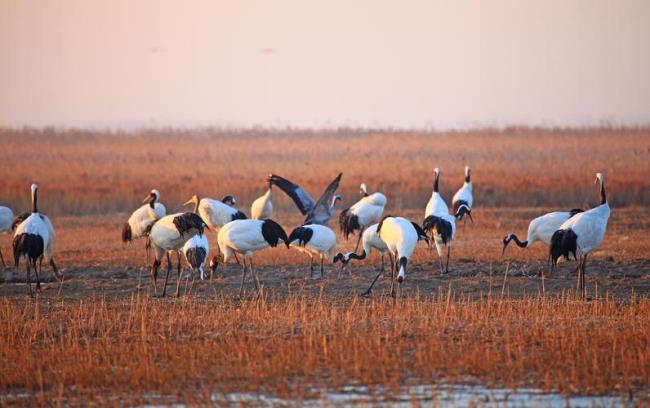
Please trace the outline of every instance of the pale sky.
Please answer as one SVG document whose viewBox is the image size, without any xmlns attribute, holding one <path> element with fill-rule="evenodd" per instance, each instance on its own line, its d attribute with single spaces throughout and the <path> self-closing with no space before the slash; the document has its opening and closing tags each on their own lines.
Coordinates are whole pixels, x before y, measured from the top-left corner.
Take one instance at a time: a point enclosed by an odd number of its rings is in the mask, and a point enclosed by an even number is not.
<svg viewBox="0 0 650 408">
<path fill-rule="evenodd" d="M 630 125 L 650 123 L 650 1 L 505 0 L 501 1 L 378 1 L 372 0 L 280 1 L 40 0 L 0 0 L 0 126 L 35 125 L 120 127 L 177 125 L 333 127 L 337 126 L 447 128 L 513 124 L 534 125 L 596 125 L 604 121 Z"/>
</svg>

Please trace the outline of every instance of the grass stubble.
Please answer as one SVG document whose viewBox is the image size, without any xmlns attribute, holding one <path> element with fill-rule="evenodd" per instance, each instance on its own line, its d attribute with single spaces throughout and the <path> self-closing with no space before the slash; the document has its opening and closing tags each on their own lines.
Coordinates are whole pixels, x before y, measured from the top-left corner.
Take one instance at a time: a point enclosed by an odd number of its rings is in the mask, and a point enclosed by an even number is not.
<svg viewBox="0 0 650 408">
<path fill-rule="evenodd" d="M 0 339 L 0 390 L 5 402 L 52 403 L 120 403 L 173 402 L 200 403 L 220 401 L 229 392 L 267 393 L 293 399 L 318 398 L 319 389 L 336 389 L 349 384 L 380 386 L 390 395 L 404 385 L 472 381 L 503 387 L 532 386 L 565 394 L 633 394 L 647 389 L 650 372 L 650 348 L 648 343 L 650 300 L 636 297 L 620 303 L 606 297 L 586 302 L 575 300 L 570 292 L 552 297 L 532 296 L 515 300 L 489 292 L 477 300 L 442 291 L 435 296 L 423 297 L 417 294 L 397 300 L 381 296 L 368 300 L 353 297 L 345 301 L 324 296 L 307 297 L 297 293 L 281 299 L 269 293 L 251 300 L 182 298 L 158 300 L 136 294 L 127 299 L 88 298 L 69 302 L 1 298 L 0 315 L 4 316 Z"/>
</svg>

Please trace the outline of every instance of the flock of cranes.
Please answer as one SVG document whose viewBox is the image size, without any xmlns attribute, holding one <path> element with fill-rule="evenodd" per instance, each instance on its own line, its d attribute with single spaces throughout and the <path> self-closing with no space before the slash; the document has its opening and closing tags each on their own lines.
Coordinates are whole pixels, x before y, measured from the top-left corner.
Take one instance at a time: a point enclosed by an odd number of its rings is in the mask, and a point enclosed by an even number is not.
<svg viewBox="0 0 650 408">
<path fill-rule="evenodd" d="M 391 267 L 390 294 L 395 297 L 406 277 L 408 264 L 419 241 L 435 245 L 442 273 L 448 272 L 452 244 L 455 237 L 457 221 L 472 219 L 473 193 L 471 170 L 467 165 L 463 185 L 452 197 L 452 213 L 439 191 L 441 169 L 435 168 L 432 194 L 426 206 L 422 225 L 399 216 L 383 215 L 388 198 L 380 192 L 369 193 L 366 183 L 360 185 L 361 200 L 340 212 L 339 227 L 345 239 L 357 232 L 358 238 L 354 252 L 338 253 L 336 233 L 327 225 L 334 214 L 336 203 L 342 198 L 336 194 L 342 175 L 338 175 L 315 201 L 307 191 L 285 178 L 272 174 L 267 178 L 268 190 L 251 204 L 251 219 L 234 207 L 236 198 L 229 195 L 220 200 L 194 196 L 183 205 L 193 205 L 193 211 L 167 214 L 158 190 L 152 190 L 141 206 L 132 213 L 121 231 L 124 244 L 138 238 L 144 238 L 148 264 L 151 250 L 154 256 L 151 271 L 154 296 L 158 296 L 157 276 L 162 262 L 166 257 L 167 267 L 161 296 L 165 296 L 172 265 L 172 254 L 176 253 L 177 270 L 176 293 L 178 297 L 181 283 L 181 252 L 187 261 L 192 278 L 196 272 L 202 280 L 207 277 L 206 267 L 210 268 L 211 278 L 220 262 L 218 255 L 211 257 L 206 231 L 218 231 L 217 240 L 224 272 L 229 260 L 234 257 L 242 266 L 242 278 L 239 292 L 242 297 L 246 276 L 249 271 L 256 291 L 260 286 L 253 260 L 254 252 L 281 244 L 307 254 L 310 259 L 310 277 L 314 271 L 314 256 L 320 259 L 320 275 L 324 275 L 324 262 L 341 262 L 343 269 L 350 261 L 366 259 L 374 248 L 381 256 L 381 269 L 363 295 L 369 296 L 373 287 L 385 269 L 384 255 L 388 254 Z M 548 245 L 552 271 L 561 256 L 568 260 L 571 256 L 578 261 L 578 286 L 584 296 L 584 276 L 587 258 L 601 243 L 604 237 L 610 212 L 606 194 L 604 176 L 598 172 L 596 176 L 601 199 L 600 205 L 587 211 L 576 209 L 547 213 L 530 221 L 526 240 L 522 242 L 513 232 L 503 239 L 502 255 L 511 241 L 526 249 L 538 241 Z M 21 258 L 27 260 L 27 282 L 32 295 L 31 270 L 36 275 L 36 291 L 40 290 L 40 278 L 43 259 L 48 260 L 55 275 L 61 279 L 53 254 L 55 234 L 52 222 L 38 209 L 38 185 L 31 184 L 32 210 L 16 217 L 8 207 L 0 207 L 0 232 L 13 232 L 14 263 L 17 267 Z M 292 199 L 305 219 L 303 224 L 287 234 L 279 224 L 273 220 L 273 187 L 279 188 Z M 0 260 L 5 264 L 0 250 Z"/>
</svg>

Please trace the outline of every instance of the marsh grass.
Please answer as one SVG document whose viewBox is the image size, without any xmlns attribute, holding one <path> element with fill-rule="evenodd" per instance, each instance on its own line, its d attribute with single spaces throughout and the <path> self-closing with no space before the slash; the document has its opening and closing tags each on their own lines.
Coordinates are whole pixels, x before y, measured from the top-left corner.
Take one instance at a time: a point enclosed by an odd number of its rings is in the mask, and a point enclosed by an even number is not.
<svg viewBox="0 0 650 408">
<path fill-rule="evenodd" d="M 605 172 L 612 206 L 650 205 L 650 181 L 647 177 L 650 167 L 650 130 L 646 128 L 559 129 L 511 128 L 502 130 L 488 129 L 463 132 L 410 132 L 341 130 L 337 131 L 224 131 L 216 129 L 167 129 L 120 132 L 42 129 L 0 129 L 3 158 L 0 162 L 0 201 L 18 211 L 29 209 L 29 185 L 33 180 L 41 184 L 41 210 L 52 215 L 104 214 L 133 211 L 151 188 L 158 188 L 167 207 L 175 210 L 193 194 L 219 198 L 227 194 L 236 195 L 243 211 L 250 213 L 250 203 L 267 189 L 264 179 L 271 172 L 286 176 L 317 196 L 340 171 L 344 174 L 339 192 L 343 195 L 342 207 L 358 200 L 358 185 L 365 181 L 371 190 L 383 191 L 388 197 L 388 209 L 423 208 L 431 193 L 434 167 L 442 168 L 441 193 L 448 199 L 462 184 L 465 163 L 473 167 L 476 207 L 528 207 L 551 206 L 557 208 L 587 207 L 597 202 L 592 185 L 595 171 Z M 282 193 L 274 196 L 276 209 L 291 209 L 294 205 Z"/>
<path fill-rule="evenodd" d="M 625 393 L 647 388 L 650 380 L 650 348 L 648 344 L 650 301 L 636 297 L 623 304 L 604 297 L 590 302 L 577 301 L 567 294 L 551 297 L 528 297 L 516 300 L 489 295 L 473 301 L 449 291 L 427 298 L 414 296 L 394 301 L 390 298 L 334 300 L 325 296 L 307 298 L 298 294 L 281 299 L 268 295 L 242 302 L 226 298 L 208 300 L 189 297 L 161 300 L 137 296 L 121 300 L 94 298 L 68 302 L 5 298 L 0 301 L 0 315 L 4 316 L 0 334 L 0 394 L 15 396 L 25 392 L 28 403 L 87 403 L 181 401 L 192 403 L 208 403 L 213 396 L 234 391 L 262 392 L 296 399 L 307 397 L 320 387 L 338 388 L 348 384 L 367 384 L 398 391 L 400 386 L 411 382 L 430 383 L 473 380 L 506 387 L 533 386 L 566 394 Z"/>
</svg>

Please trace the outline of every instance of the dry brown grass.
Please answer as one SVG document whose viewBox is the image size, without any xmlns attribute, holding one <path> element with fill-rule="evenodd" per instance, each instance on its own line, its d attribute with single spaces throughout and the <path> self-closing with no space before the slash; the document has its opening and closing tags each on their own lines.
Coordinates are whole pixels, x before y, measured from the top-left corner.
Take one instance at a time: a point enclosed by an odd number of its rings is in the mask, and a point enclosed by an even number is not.
<svg viewBox="0 0 650 408">
<path fill-rule="evenodd" d="M 173 210 L 193 194 L 215 197 L 232 194 L 239 198 L 243 210 L 249 213 L 249 205 L 265 188 L 264 177 L 272 171 L 296 181 L 316 196 L 339 171 L 344 173 L 341 189 L 346 205 L 358 199 L 358 184 L 366 181 L 371 188 L 388 193 L 389 209 L 423 208 L 430 195 L 434 166 L 442 169 L 441 192 L 448 198 L 462 183 L 464 164 L 470 164 L 474 170 L 476 207 L 528 207 L 547 206 L 555 208 L 587 206 L 598 201 L 591 185 L 595 171 L 605 172 L 613 206 L 649 205 L 650 129 L 621 129 L 551 130 L 514 128 L 502 131 L 492 130 L 440 133 L 402 132 L 367 132 L 348 130 L 333 132 L 288 131 L 284 132 L 249 131 L 229 132 L 211 129 L 189 130 L 152 130 L 126 134 L 67 130 L 0 130 L 0 142 L 3 147 L 3 158 L 0 162 L 0 201 L 22 211 L 28 208 L 30 183 L 34 180 L 41 184 L 43 210 L 53 215 L 131 211 L 152 187 L 160 188 L 163 201 Z M 285 209 L 292 207 L 289 200 L 278 195 L 276 204 Z"/>
<path fill-rule="evenodd" d="M 565 393 L 624 393 L 647 388 L 650 381 L 650 356 L 648 344 L 650 301 L 636 298 L 622 305 L 603 298 L 589 303 L 562 298 L 493 299 L 469 300 L 444 293 L 434 299 L 412 297 L 395 302 L 388 300 L 338 302 L 294 296 L 286 299 L 263 299 L 241 303 L 222 298 L 206 302 L 191 297 L 158 301 L 136 296 L 124 302 L 89 299 L 68 303 L 0 299 L 0 314 L 4 317 L 0 337 L 0 394 L 28 393 L 22 403 L 130 403 L 183 401 L 189 403 L 210 402 L 211 395 L 236 391 L 266 392 L 296 398 L 315 393 L 313 387 L 339 387 L 349 383 L 380 384 L 392 390 L 409 383 L 476 380 L 510 387 L 532 385 Z"/>
</svg>

